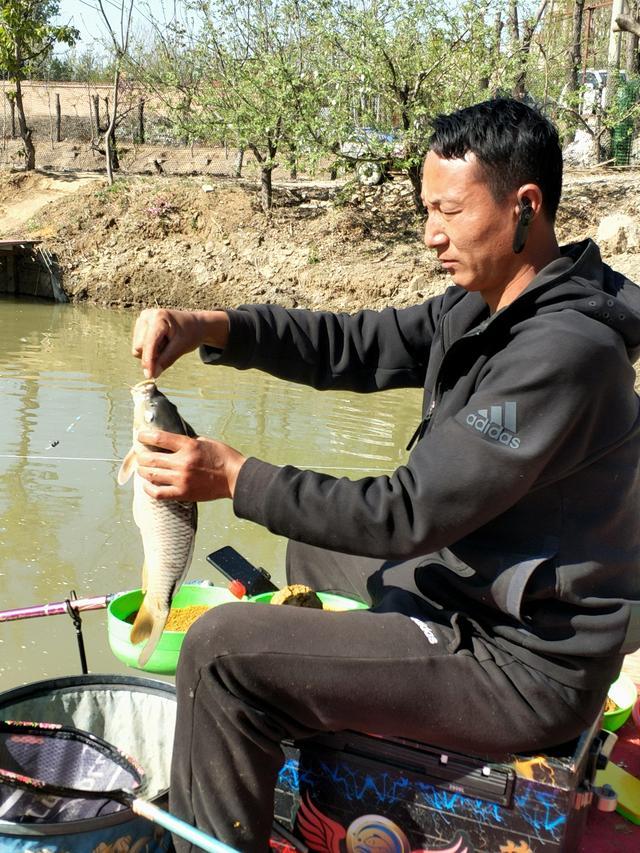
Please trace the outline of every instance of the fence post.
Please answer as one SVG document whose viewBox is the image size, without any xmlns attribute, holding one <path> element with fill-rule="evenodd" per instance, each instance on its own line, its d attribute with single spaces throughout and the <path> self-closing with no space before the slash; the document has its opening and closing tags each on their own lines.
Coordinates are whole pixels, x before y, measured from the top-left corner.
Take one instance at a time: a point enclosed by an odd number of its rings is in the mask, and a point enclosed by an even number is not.
<svg viewBox="0 0 640 853">
<path fill-rule="evenodd" d="M 56 119 L 56 142 L 61 142 L 61 107 L 60 94 L 56 93 L 55 97 Z"/>
<path fill-rule="evenodd" d="M 94 94 L 92 97 L 94 118 L 96 129 L 96 134 L 98 138 L 101 132 L 100 119 L 100 115 L 99 94 Z"/>
<path fill-rule="evenodd" d="M 15 106 L 15 94 L 12 92 L 5 92 L 5 95 L 8 101 L 10 106 L 11 116 L 11 138 L 14 139 L 16 138 Z"/>
<path fill-rule="evenodd" d="M 138 144 L 144 144 L 145 142 L 144 112 L 145 102 L 144 98 L 141 98 L 138 103 Z"/>
</svg>

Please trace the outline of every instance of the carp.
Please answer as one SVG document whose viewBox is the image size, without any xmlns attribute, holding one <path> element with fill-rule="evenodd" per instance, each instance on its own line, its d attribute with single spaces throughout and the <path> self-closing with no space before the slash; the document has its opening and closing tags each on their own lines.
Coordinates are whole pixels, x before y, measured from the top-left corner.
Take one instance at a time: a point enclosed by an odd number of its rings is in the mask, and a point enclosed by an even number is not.
<svg viewBox="0 0 640 853">
<path fill-rule="evenodd" d="M 133 502 L 133 518 L 141 533 L 144 555 L 142 574 L 142 588 L 144 597 L 131 631 L 130 640 L 134 644 L 147 640 L 138 659 L 139 666 L 145 666 L 157 645 L 168 618 L 172 599 L 185 578 L 192 560 L 197 526 L 197 503 L 155 499 L 144 492 L 144 480 L 137 473 L 137 453 L 146 448 L 137 439 L 138 431 L 148 427 L 193 437 L 197 434 L 180 415 L 176 407 L 157 387 L 154 380 L 143 380 L 131 389 L 134 405 L 133 428 L 133 445 L 121 465 L 117 478 L 118 484 L 123 485 L 133 476 L 134 495 Z"/>
</svg>

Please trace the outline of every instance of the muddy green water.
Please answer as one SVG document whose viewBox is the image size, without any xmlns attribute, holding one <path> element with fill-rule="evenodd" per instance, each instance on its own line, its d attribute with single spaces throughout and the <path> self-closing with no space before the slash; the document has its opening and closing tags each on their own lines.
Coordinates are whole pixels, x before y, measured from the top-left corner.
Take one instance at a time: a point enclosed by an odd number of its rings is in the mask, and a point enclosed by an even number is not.
<svg viewBox="0 0 640 853">
<path fill-rule="evenodd" d="M 143 548 L 133 519 L 131 483 L 118 488 L 115 474 L 131 443 L 132 403 L 129 387 L 142 378 L 139 363 L 130 356 L 130 336 L 136 313 L 0 299 L 0 610 L 66 599 L 73 589 L 80 598 L 139 587 Z M 159 386 L 200 434 L 217 437 L 245 452 L 278 464 L 288 463 L 351 478 L 390 472 L 406 459 L 405 445 L 419 419 L 420 395 L 415 390 L 368 395 L 313 391 L 251 371 L 206 367 L 195 354 L 183 358 L 160 379 Z M 73 624 L 67 615 L 0 623 L 0 690 L 40 679 L 81 672 Z M 225 582 L 204 558 L 215 549 L 228 543 L 270 572 L 278 584 L 284 581 L 285 540 L 234 516 L 229 500 L 201 504 L 195 552 L 188 578 Z M 112 656 L 107 642 L 106 611 L 83 613 L 83 630 L 90 671 L 123 673 L 127 669 Z"/>
</svg>

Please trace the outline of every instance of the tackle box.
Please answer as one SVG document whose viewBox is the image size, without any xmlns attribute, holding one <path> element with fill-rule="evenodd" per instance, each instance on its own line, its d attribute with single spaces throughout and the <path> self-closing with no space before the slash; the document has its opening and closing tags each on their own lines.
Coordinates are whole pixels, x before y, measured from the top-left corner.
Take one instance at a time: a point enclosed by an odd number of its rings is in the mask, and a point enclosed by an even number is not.
<svg viewBox="0 0 640 853">
<path fill-rule="evenodd" d="M 602 766 L 600 720 L 576 740 L 538 755 L 513 755 L 503 762 L 490 761 L 407 740 L 381 738 L 349 731 L 321 736 L 285 746 L 286 760 L 279 777 L 275 803 L 275 817 L 287 826 L 313 851 L 367 853 L 566 853 L 577 850 L 593 796 L 592 785 L 598 765 Z"/>
</svg>

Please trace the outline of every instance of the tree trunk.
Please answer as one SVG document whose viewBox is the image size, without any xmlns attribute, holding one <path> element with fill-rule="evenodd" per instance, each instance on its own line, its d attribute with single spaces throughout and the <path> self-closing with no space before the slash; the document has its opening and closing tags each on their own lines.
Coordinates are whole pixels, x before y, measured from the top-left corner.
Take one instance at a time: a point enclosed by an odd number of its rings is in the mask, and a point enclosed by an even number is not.
<svg viewBox="0 0 640 853">
<path fill-rule="evenodd" d="M 108 98 L 104 98 L 107 112 L 108 125 L 104 133 L 105 150 L 107 174 L 109 185 L 113 184 L 113 172 L 119 170 L 119 162 L 116 143 L 115 130 L 118 106 L 118 92 L 120 72 L 120 65 L 117 61 L 114 74 L 113 91 L 113 110 L 110 112 Z"/>
<path fill-rule="evenodd" d="M 518 6 L 517 0 L 510 0 L 508 18 L 509 25 L 508 23 L 511 48 L 516 51 L 520 43 L 520 32 Z"/>
<path fill-rule="evenodd" d="M 624 0 L 613 0 L 612 4 L 607 66 L 608 71 L 607 84 L 605 88 L 605 109 L 608 109 L 614 101 L 618 81 L 616 72 L 620 70 L 621 48 L 621 33 L 617 20 L 622 14 L 624 7 Z"/>
<path fill-rule="evenodd" d="M 638 32 L 629 33 L 627 40 L 626 60 L 625 65 L 626 70 L 629 75 L 636 75 L 640 69 L 640 57 L 639 53 L 640 39 L 640 22 L 636 21 L 638 25 Z M 639 5 L 637 1 L 631 4 L 631 8 L 634 18 L 637 19 L 639 10 Z"/>
<path fill-rule="evenodd" d="M 526 95 L 526 85 L 527 69 L 533 37 L 546 8 L 548 0 L 540 0 L 539 5 L 534 17 L 527 21 L 522 28 L 522 38 L 518 57 L 519 70 L 514 89 L 514 96 L 521 99 Z M 517 15 L 517 1 L 513 0 L 513 7 Z"/>
<path fill-rule="evenodd" d="M 244 148 L 238 148 L 237 151 L 235 165 L 234 175 L 236 178 L 240 178 L 242 174 L 243 163 L 244 159 Z"/>
<path fill-rule="evenodd" d="M 497 65 L 499 59 L 501 35 L 503 27 L 502 10 L 499 9 L 496 13 L 493 29 L 490 40 L 489 51 L 489 61 L 493 66 Z M 491 83 L 491 73 L 486 73 L 479 79 L 479 85 L 481 90 L 489 91 Z"/>
<path fill-rule="evenodd" d="M 637 37 L 640 36 L 640 22 L 630 16 L 620 14 L 614 19 L 618 30 L 628 32 L 633 34 Z"/>
<path fill-rule="evenodd" d="M 59 143 L 62 139 L 61 132 L 61 108 L 60 95 L 56 92 L 55 98 L 56 120 L 56 128 L 55 141 Z"/>
<path fill-rule="evenodd" d="M 35 157 L 35 147 L 32 140 L 32 129 L 28 127 L 25 114 L 20 81 L 16 80 L 16 86 L 15 101 L 18 117 L 19 128 L 24 150 L 25 162 L 25 167 L 26 171 L 34 171 L 36 162 Z"/>
<path fill-rule="evenodd" d="M 577 94 L 579 86 L 578 80 L 582 54 L 582 31 L 584 7 L 585 0 L 574 0 L 571 47 L 568 53 L 566 71 L 566 84 L 567 102 L 572 111 L 580 108 L 577 102 Z M 564 140 L 566 144 L 574 139 L 577 123 L 576 117 L 570 111 Z"/>
<path fill-rule="evenodd" d="M 273 167 L 271 166 L 265 167 L 261 165 L 261 207 L 265 213 L 269 213 L 272 207 L 272 175 Z"/>
<path fill-rule="evenodd" d="M 418 162 L 409 166 L 407 172 L 412 188 L 412 196 L 415 209 L 418 214 L 422 215 L 426 212 L 421 198 L 422 182 L 422 163 Z"/>
</svg>

